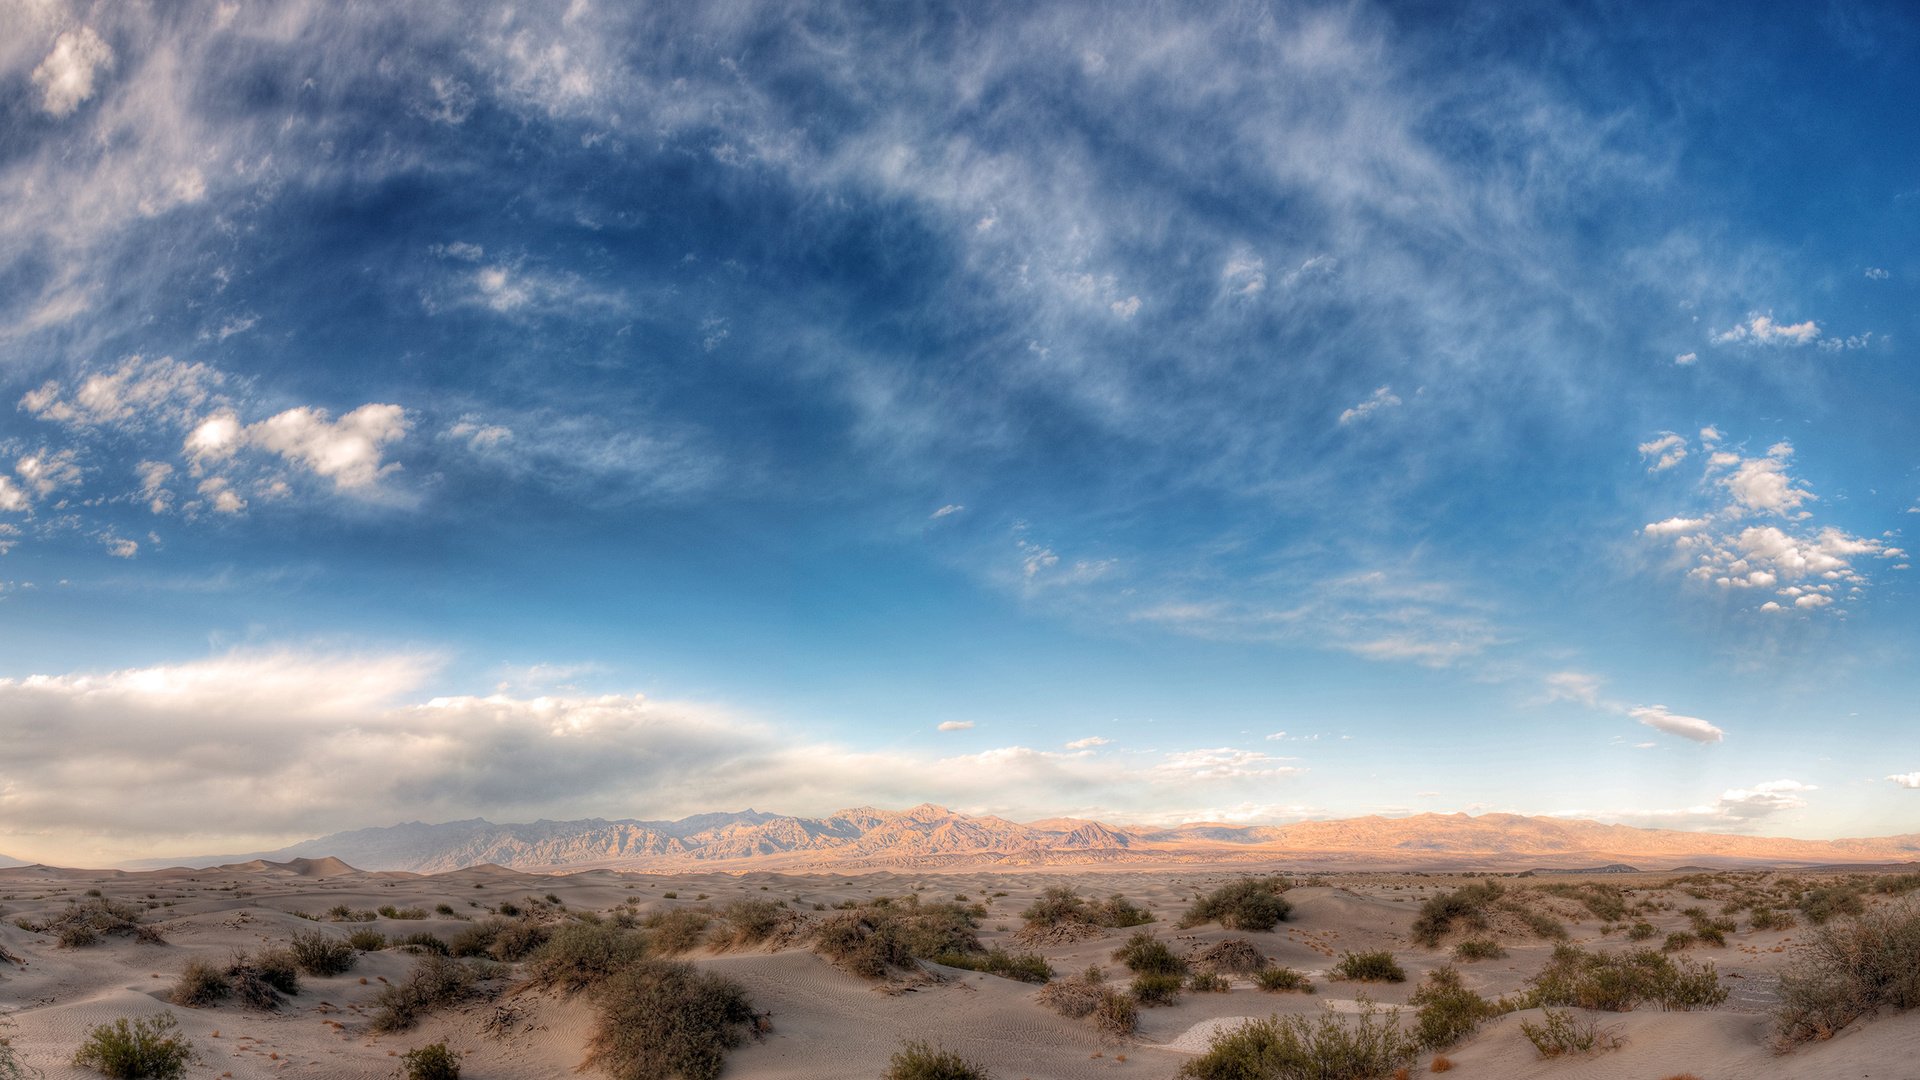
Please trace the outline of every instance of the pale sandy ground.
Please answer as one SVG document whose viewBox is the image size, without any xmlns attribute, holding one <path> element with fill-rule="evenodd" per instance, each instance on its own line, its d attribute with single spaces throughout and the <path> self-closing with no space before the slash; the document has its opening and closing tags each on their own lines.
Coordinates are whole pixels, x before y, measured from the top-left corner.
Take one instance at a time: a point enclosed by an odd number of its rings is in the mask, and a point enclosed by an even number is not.
<svg viewBox="0 0 1920 1080">
<path fill-rule="evenodd" d="M 342 935 L 354 927 L 299 918 L 341 904 L 361 908 L 449 905 L 469 918 L 502 901 L 554 893 L 572 910 L 606 911 L 636 897 L 642 914 L 668 906 L 773 897 L 811 916 L 814 905 L 919 891 L 926 899 L 992 898 L 981 939 L 1013 948 L 1020 912 L 1048 885 L 1068 885 L 1093 896 L 1122 892 L 1160 917 L 1151 928 L 1183 950 L 1244 936 L 1279 963 L 1313 973 L 1317 994 L 1266 994 L 1240 982 L 1228 993 L 1184 994 L 1176 1006 L 1143 1010 L 1139 1036 L 1118 1043 L 1038 1005 L 1033 985 L 952 970 L 950 981 L 894 994 L 837 970 L 805 950 L 694 955 L 692 960 L 744 983 L 757 1008 L 771 1012 L 773 1032 L 730 1055 L 726 1078 L 878 1078 L 903 1037 L 933 1040 L 991 1067 L 1000 1079 L 1171 1078 L 1214 1026 L 1239 1018 L 1351 1008 L 1361 994 L 1387 1005 L 1404 1003 L 1424 971 L 1447 962 L 1446 952 L 1414 946 L 1407 933 L 1421 899 L 1462 883 L 1447 875 L 1337 874 L 1291 892 L 1294 916 L 1268 935 L 1172 927 L 1192 895 L 1247 871 L 1052 871 L 825 876 L 625 875 L 603 870 L 550 878 L 482 868 L 435 876 L 341 872 L 316 875 L 267 869 L 130 873 L 20 869 L 0 871 L 0 945 L 25 964 L 0 963 L 0 1009 L 21 1059 L 54 1080 L 92 1075 L 67 1063 L 89 1026 L 120 1017 L 173 1011 L 200 1053 L 192 1076 L 337 1078 L 392 1076 L 404 1051 L 442 1038 L 465 1055 L 463 1075 L 474 1079 L 568 1076 L 579 1066 L 594 1015 L 584 1002 L 530 991 L 441 1014 L 405 1035 L 370 1035 L 368 1005 L 383 981 L 403 979 L 414 959 L 401 951 L 367 954 L 347 976 L 307 980 L 282 1012 L 169 1007 L 165 996 L 190 958 L 225 963 L 235 952 L 273 947 L 317 925 Z M 1526 1012 L 1502 1018 L 1451 1051 L 1452 1077 L 1656 1080 L 1690 1072 L 1703 1080 L 1774 1077 L 1892 1080 L 1920 1078 L 1920 1014 L 1884 1016 L 1783 1057 L 1765 1046 L 1771 986 L 1805 928 L 1771 933 L 1737 932 L 1726 949 L 1697 949 L 1692 957 L 1712 960 L 1734 990 L 1729 1004 L 1710 1012 L 1594 1014 L 1623 1039 L 1622 1049 L 1584 1059 L 1541 1060 L 1518 1030 Z M 147 916 L 167 937 L 163 946 L 115 939 L 72 950 L 13 924 L 52 912 L 89 890 L 154 907 Z M 1511 944 L 1508 958 L 1463 966 L 1469 985 L 1490 996 L 1517 989 L 1547 960 L 1551 945 Z M 1412 976 L 1404 985 L 1365 985 L 1325 980 L 1324 972 L 1343 949 L 1391 949 Z M 1063 976 L 1101 963 L 1117 981 L 1126 974 L 1109 956 L 1129 931 L 1108 931 L 1102 938 L 1040 950 Z M 1566 905 L 1574 942 L 1601 948 L 1625 947 L 1619 932 L 1602 939 L 1598 920 Z M 391 937 L 424 931 L 450 937 L 465 924 L 457 917 L 372 923 Z M 484 1029 L 501 1000 L 522 1015 L 504 1034 Z M 1685 917 L 1666 911 L 1652 919 L 1662 933 L 1687 927 Z M 1604 880 L 1643 889 L 1665 876 L 1639 875 Z M 1675 908 L 1697 902 L 1673 892 Z"/>
</svg>

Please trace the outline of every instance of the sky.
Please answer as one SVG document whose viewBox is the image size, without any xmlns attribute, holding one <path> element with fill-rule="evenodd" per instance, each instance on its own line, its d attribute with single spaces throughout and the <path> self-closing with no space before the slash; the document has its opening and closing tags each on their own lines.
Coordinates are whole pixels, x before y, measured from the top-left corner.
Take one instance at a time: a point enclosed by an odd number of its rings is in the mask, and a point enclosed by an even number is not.
<svg viewBox="0 0 1920 1080">
<path fill-rule="evenodd" d="M 811 814 L 862 804 L 1148 823 L 1499 811 L 1817 839 L 1920 831 L 1920 616 L 1906 532 L 1920 524 L 1920 18 L 1908 4 L 1370 3 L 567 4 L 3 3 L 0 52 L 0 853 L 67 864 L 250 849 L 403 820 L 665 817 L 732 808 Z"/>
</svg>

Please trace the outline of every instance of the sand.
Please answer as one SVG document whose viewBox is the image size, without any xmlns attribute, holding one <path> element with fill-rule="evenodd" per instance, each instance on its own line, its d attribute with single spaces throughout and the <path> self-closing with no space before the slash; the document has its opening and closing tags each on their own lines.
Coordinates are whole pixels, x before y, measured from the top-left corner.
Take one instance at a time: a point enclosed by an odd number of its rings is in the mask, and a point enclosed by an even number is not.
<svg viewBox="0 0 1920 1080">
<path fill-rule="evenodd" d="M 1293 917 L 1268 934 L 1172 926 L 1194 894 L 1246 871 L 1064 871 L 839 876 L 579 874 L 543 877 L 488 867 L 430 876 L 362 872 L 325 860 L 204 870 L 128 873 L 25 868 L 0 870 L 0 947 L 21 962 L 0 961 L 0 1017 L 21 1060 L 54 1079 L 94 1075 L 68 1063 L 89 1027 L 115 1018 L 172 1012 L 200 1056 L 189 1075 L 219 1077 L 372 1077 L 394 1075 L 400 1053 L 440 1039 L 463 1053 L 466 1078 L 562 1077 L 580 1066 L 595 1015 L 581 999 L 523 988 L 434 1015 L 412 1032 L 378 1036 L 369 1031 L 370 1004 L 384 982 L 402 980 L 416 960 L 399 950 L 365 954 L 348 975 L 305 979 L 302 992 L 274 1014 L 226 1004 L 197 1010 L 166 1003 L 175 979 L 191 959 L 224 963 L 237 953 L 284 945 L 296 931 L 322 928 L 340 934 L 366 924 L 394 938 L 423 931 L 448 938 L 491 906 L 552 894 L 571 911 L 607 911 L 631 901 L 640 913 L 747 898 L 776 899 L 810 918 L 821 905 L 918 892 L 923 898 L 986 900 L 981 940 L 1015 950 L 1021 912 L 1047 886 L 1066 885 L 1093 896 L 1123 893 L 1159 917 L 1151 928 L 1183 953 L 1239 936 L 1278 962 L 1311 974 L 1317 994 L 1267 994 L 1238 978 L 1225 993 L 1186 993 L 1171 1007 L 1143 1009 L 1137 1036 L 1117 1041 L 1040 1006 L 1034 986 L 953 968 L 911 985 L 880 985 L 843 973 L 803 948 L 697 951 L 687 957 L 744 985 L 757 1008 L 771 1013 L 771 1031 L 729 1055 L 728 1078 L 880 1077 L 903 1038 L 932 1040 L 990 1067 L 1000 1079 L 1171 1078 L 1214 1034 L 1254 1017 L 1405 1004 L 1424 972 L 1449 962 L 1448 952 L 1414 945 L 1409 931 L 1422 899 L 1462 883 L 1445 874 L 1333 874 L 1292 890 Z M 1752 933 L 1743 923 L 1725 948 L 1691 949 L 1691 958 L 1713 961 L 1733 992 L 1728 1004 L 1707 1012 L 1590 1014 L 1620 1037 L 1620 1049 L 1586 1058 L 1542 1060 L 1519 1032 L 1527 1012 L 1502 1017 L 1447 1053 L 1457 1077 L 1654 1078 L 1692 1073 L 1704 1080 L 1750 1077 L 1920 1078 L 1920 1015 L 1883 1016 L 1782 1057 L 1765 1045 L 1773 987 L 1806 929 Z M 87 897 L 88 890 L 144 906 L 166 943 L 150 945 L 117 936 L 83 948 L 61 948 L 51 936 L 20 929 Z M 1489 996 L 1519 990 L 1552 954 L 1551 942 L 1516 938 L 1505 958 L 1460 966 L 1469 986 Z M 1390 949 L 1411 977 L 1400 985 L 1330 981 L 1325 974 L 1344 950 Z M 1117 982 L 1126 975 L 1110 954 L 1130 931 L 1109 930 L 1094 938 L 1040 948 L 1060 975 L 1102 964 Z M 357 924 L 309 920 L 335 906 L 451 909 L 455 915 Z M 1624 948 L 1622 933 L 1600 934 L 1600 920 L 1557 897 L 1553 902 L 1577 945 Z M 1645 894 L 1673 907 L 1649 918 L 1662 934 L 1688 926 L 1678 909 L 1700 902 L 1669 890 Z M 1664 875 L 1616 875 L 1609 883 L 1642 890 L 1670 880 Z"/>
</svg>

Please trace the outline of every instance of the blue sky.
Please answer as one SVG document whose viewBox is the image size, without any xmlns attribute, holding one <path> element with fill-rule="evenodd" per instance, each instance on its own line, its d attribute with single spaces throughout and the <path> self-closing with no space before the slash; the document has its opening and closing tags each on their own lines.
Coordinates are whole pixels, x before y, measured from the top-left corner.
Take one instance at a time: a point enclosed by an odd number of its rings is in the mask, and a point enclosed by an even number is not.
<svg viewBox="0 0 1920 1080">
<path fill-rule="evenodd" d="M 663 816 L 745 806 L 801 813 L 936 800 L 968 811 L 1158 821 L 1496 810 L 1815 837 L 1920 832 L 1920 617 L 1903 533 L 1920 519 L 1920 306 L 1919 20 L 1902 5 L 1230 5 L 625 5 L 577 0 L 569 6 L 11 5 L 0 17 L 0 612 L 0 852 L 72 861 L 254 846 L 402 819 Z"/>
</svg>

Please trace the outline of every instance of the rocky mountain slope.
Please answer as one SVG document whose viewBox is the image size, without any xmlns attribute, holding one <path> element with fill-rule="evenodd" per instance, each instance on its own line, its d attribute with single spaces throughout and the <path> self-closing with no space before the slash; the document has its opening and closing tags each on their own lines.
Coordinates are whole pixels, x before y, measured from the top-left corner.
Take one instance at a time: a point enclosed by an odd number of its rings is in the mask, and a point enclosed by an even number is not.
<svg viewBox="0 0 1920 1080">
<path fill-rule="evenodd" d="M 1687 863 L 1725 866 L 1910 862 L 1920 859 L 1920 835 L 1820 841 L 1636 828 L 1575 819 L 1510 815 L 1425 814 L 1399 818 L 1371 817 L 1264 827 L 1201 822 L 1170 828 L 1125 827 L 1069 817 L 1022 823 L 923 804 L 901 812 L 860 806 L 815 819 L 753 811 L 705 814 L 674 821 L 588 820 L 498 824 L 478 819 L 437 824 L 413 823 L 332 834 L 272 852 L 144 862 L 141 866 L 205 866 L 246 861 L 337 858 L 362 869 L 441 872 L 484 863 L 537 872 L 605 868 L 659 871 L 818 870 L 1106 865 L 1110 866 L 1274 862 L 1309 868 L 1508 869 L 1589 867 L 1613 862 L 1659 869 Z"/>
</svg>

